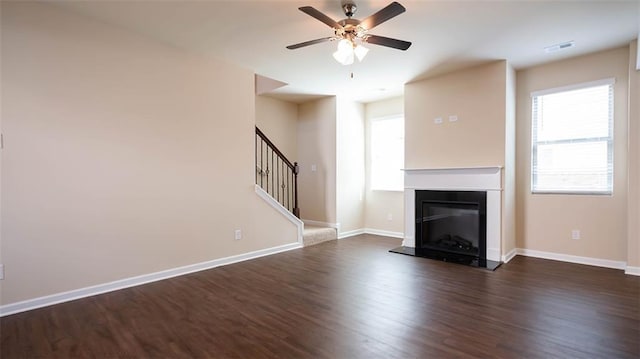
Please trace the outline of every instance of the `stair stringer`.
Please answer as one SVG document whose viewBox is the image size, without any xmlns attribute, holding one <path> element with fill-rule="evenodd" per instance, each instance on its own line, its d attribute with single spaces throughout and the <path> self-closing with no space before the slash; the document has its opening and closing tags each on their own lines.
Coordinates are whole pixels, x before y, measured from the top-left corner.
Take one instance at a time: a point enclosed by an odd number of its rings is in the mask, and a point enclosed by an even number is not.
<svg viewBox="0 0 640 359">
<path fill-rule="evenodd" d="M 288 210 L 277 201 L 269 194 L 263 189 L 259 185 L 255 185 L 255 190 L 256 194 L 272 207 L 282 214 L 286 218 L 291 222 L 297 227 L 297 240 L 300 245 L 303 245 L 303 237 L 304 223 L 300 219 L 295 216 Z"/>
</svg>

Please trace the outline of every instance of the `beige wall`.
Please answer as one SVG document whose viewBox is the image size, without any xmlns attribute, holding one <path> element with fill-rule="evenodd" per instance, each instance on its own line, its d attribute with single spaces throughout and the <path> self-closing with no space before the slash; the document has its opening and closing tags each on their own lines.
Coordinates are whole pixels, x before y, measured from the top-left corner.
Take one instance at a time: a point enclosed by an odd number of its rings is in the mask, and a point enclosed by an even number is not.
<svg viewBox="0 0 640 359">
<path fill-rule="evenodd" d="M 297 240 L 295 227 L 282 218 L 254 194 L 254 75 L 235 66 L 178 51 L 134 34 L 35 3 L 10 3 L 2 2 L 2 130 L 6 144 L 2 154 L 2 262 L 6 267 L 6 277 L 2 284 L 1 304 L 5 304 L 293 242 Z M 243 229 L 243 240 L 234 241 L 234 229 Z M 267 222 L 272 228 L 264 232 Z"/>
<path fill-rule="evenodd" d="M 278 148 L 292 163 L 297 161 L 297 130 L 298 108 L 297 104 L 265 96 L 256 96 L 255 104 L 256 108 L 256 125 Z"/>
<path fill-rule="evenodd" d="M 627 262 L 628 266 L 636 267 L 636 271 L 639 271 L 640 265 L 640 107 L 639 103 L 640 95 L 640 70 L 636 70 L 636 66 L 638 53 L 638 39 L 630 44 L 629 59 L 629 130 L 628 137 L 629 143 L 628 166 L 629 176 L 627 210 L 628 229 Z"/>
<path fill-rule="evenodd" d="M 336 208 L 336 111 L 337 101 L 335 97 L 328 97 L 299 105 L 298 112 L 298 160 L 300 171 L 298 179 L 299 187 L 299 204 L 301 218 L 305 219 L 333 224 L 337 223 Z M 312 171 L 312 165 L 316 165 L 316 171 Z"/>
<path fill-rule="evenodd" d="M 526 249 L 618 261 L 627 261 L 627 122 L 628 76 L 629 48 L 624 47 L 517 71 L 517 247 Z M 557 195 L 531 195 L 530 190 L 531 103 L 530 93 L 534 91 L 596 80 L 615 76 L 614 141 L 614 194 L 609 196 Z M 582 239 L 578 240 L 571 240 L 571 232 L 574 228 L 580 230 Z"/>
<path fill-rule="evenodd" d="M 366 148 L 366 157 L 367 169 L 366 173 L 365 218 L 364 220 L 366 228 L 381 231 L 400 233 L 404 233 L 404 197 L 403 192 L 395 191 L 380 191 L 371 189 L 370 170 L 371 166 L 370 145 L 370 124 L 373 119 L 386 117 L 400 114 L 404 114 L 404 97 L 398 97 L 365 104 L 366 130 L 367 145 Z M 391 214 L 391 221 L 387 218 Z"/>
<path fill-rule="evenodd" d="M 497 61 L 492 63 L 405 85 L 405 168 L 440 168 L 490 166 L 504 166 L 505 158 L 505 137 L 506 61 Z M 449 115 L 458 115 L 458 122 L 448 122 Z M 440 117 L 444 122 L 438 125 L 434 123 L 434 119 Z"/>
<path fill-rule="evenodd" d="M 340 225 L 340 234 L 362 229 L 364 225 L 364 193 L 365 171 L 364 106 L 365 105 L 337 97 L 336 152 L 336 171 L 336 205 L 337 221 Z"/>
</svg>

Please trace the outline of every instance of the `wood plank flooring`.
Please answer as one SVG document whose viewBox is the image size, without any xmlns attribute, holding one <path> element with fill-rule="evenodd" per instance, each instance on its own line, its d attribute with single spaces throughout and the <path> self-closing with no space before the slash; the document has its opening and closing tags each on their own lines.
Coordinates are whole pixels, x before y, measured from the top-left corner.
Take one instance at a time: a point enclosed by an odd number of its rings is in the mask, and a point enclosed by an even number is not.
<svg viewBox="0 0 640 359">
<path fill-rule="evenodd" d="M 517 257 L 494 272 L 454 264 L 390 253 L 389 249 L 401 245 L 398 239 L 361 235 L 145 285 L 0 318 L 1 358 L 393 358 L 640 358 L 640 278 L 626 275 L 621 271 L 531 258 Z"/>
</svg>

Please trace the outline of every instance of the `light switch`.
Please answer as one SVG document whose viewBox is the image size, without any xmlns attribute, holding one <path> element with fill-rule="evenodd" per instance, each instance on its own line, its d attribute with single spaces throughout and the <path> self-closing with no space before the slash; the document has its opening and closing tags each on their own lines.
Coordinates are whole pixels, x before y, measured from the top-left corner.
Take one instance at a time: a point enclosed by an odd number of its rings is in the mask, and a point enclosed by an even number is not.
<svg viewBox="0 0 640 359">
<path fill-rule="evenodd" d="M 443 123 L 443 119 L 440 117 L 436 118 L 434 120 L 435 125 L 436 124 L 441 124 Z"/>
<path fill-rule="evenodd" d="M 458 119 L 457 115 L 452 115 L 450 116 L 449 117 L 449 122 L 454 122 L 458 121 Z"/>
<path fill-rule="evenodd" d="M 311 165 L 311 170 L 312 172 L 316 172 L 317 170 L 317 166 L 314 164 Z"/>
</svg>

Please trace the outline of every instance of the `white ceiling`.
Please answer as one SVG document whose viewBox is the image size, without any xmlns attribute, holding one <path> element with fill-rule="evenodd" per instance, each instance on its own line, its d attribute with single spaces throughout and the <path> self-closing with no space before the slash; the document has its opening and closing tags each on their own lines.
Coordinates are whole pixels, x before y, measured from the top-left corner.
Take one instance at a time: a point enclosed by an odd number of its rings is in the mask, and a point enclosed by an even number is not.
<svg viewBox="0 0 640 359">
<path fill-rule="evenodd" d="M 364 61 L 350 66 L 339 65 L 332 57 L 337 43 L 328 42 L 294 50 L 285 49 L 287 45 L 333 35 L 331 28 L 298 10 L 300 6 L 311 5 L 336 20 L 344 18 L 339 0 L 220 0 L 190 1 L 182 0 L 160 1 L 59 1 L 53 1 L 64 8 L 91 16 L 106 22 L 131 29 L 174 46 L 211 55 L 250 69 L 255 73 L 290 84 L 277 90 L 274 95 L 294 101 L 299 101 L 316 95 L 347 95 L 355 100 L 365 102 L 400 95 L 405 83 L 491 60 L 506 59 L 517 69 L 600 50 L 626 45 L 639 35 L 640 0 L 616 1 L 452 1 L 400 0 L 408 11 L 373 29 L 370 33 L 413 42 L 407 52 L 369 44 L 370 51 Z M 355 0 L 358 8 L 354 18 L 363 19 L 389 4 L 391 0 Z M 544 53 L 544 47 L 571 40 L 575 41 L 576 47 L 551 54 Z"/>
</svg>

